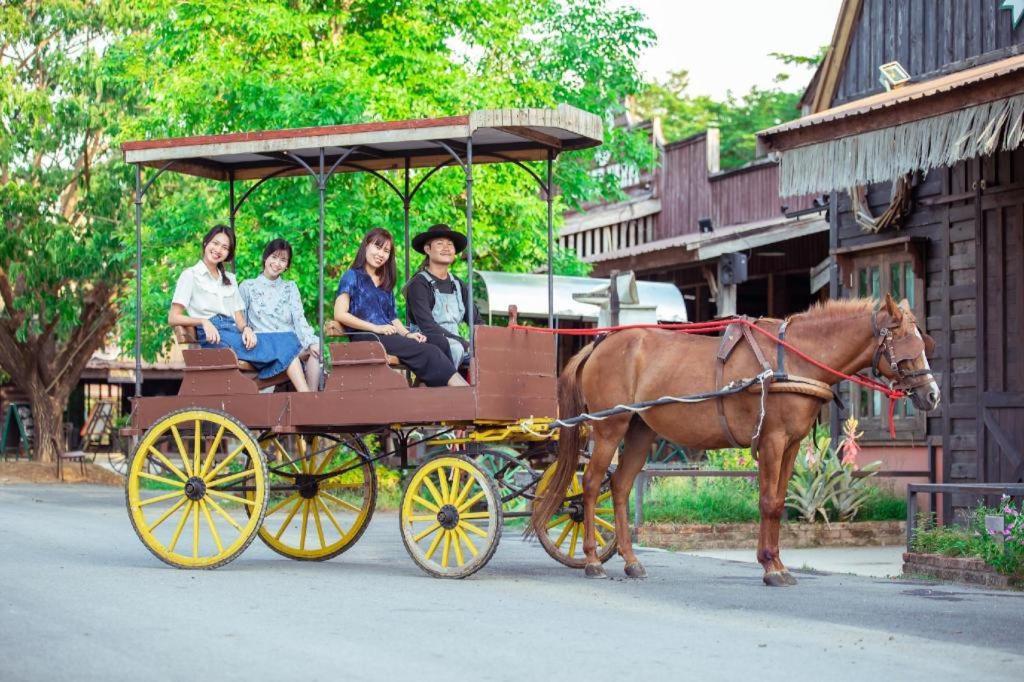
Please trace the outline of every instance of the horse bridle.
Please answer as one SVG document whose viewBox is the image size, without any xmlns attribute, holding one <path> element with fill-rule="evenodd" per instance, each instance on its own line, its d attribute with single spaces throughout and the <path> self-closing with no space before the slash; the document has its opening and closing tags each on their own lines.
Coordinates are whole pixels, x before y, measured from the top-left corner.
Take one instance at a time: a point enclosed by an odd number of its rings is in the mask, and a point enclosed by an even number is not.
<svg viewBox="0 0 1024 682">
<path fill-rule="evenodd" d="M 926 367 L 918 370 L 906 369 L 901 364 L 922 356 L 926 349 L 923 333 L 915 323 L 918 335 L 907 335 L 897 340 L 894 331 L 901 325 L 885 312 L 889 323 L 883 325 L 879 323 L 879 313 L 884 311 L 876 310 L 872 315 L 872 329 L 876 344 L 873 355 L 871 369 L 874 377 L 881 378 L 880 361 L 884 357 L 897 376 L 897 381 L 892 383 L 892 388 L 908 393 L 933 381 L 932 370 Z"/>
</svg>

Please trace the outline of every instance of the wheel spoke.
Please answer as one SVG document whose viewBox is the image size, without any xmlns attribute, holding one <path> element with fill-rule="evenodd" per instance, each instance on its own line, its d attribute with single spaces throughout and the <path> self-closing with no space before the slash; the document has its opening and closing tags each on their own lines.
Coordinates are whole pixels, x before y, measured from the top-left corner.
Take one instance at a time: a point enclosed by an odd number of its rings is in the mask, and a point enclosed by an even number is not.
<svg viewBox="0 0 1024 682">
<path fill-rule="evenodd" d="M 455 551 L 455 558 L 457 566 L 461 567 L 464 566 L 465 562 L 458 534 L 453 528 L 449 533 L 450 537 L 450 543 Z"/>
<path fill-rule="evenodd" d="M 461 479 L 461 469 L 455 468 L 453 474 L 452 482 L 449 491 L 449 497 L 452 502 L 457 499 L 459 491 Z"/>
<path fill-rule="evenodd" d="M 199 512 L 200 514 L 199 504 L 194 502 L 192 506 L 193 514 L 193 531 L 192 554 L 193 558 L 198 558 L 199 554 L 199 540 L 200 536 L 199 529 L 200 525 Z M 196 467 L 198 470 L 198 462 L 196 462 Z"/>
<path fill-rule="evenodd" d="M 342 528 L 326 504 L 321 501 L 318 496 L 314 500 L 323 510 L 336 529 L 340 537 L 344 540 L 346 533 Z"/>
<path fill-rule="evenodd" d="M 279 540 L 299 509 L 305 501 L 301 496 L 296 502 L 296 503 L 291 509 L 275 535 L 275 540 Z"/>
<path fill-rule="evenodd" d="M 449 553 L 451 536 L 450 532 L 446 530 L 443 535 L 442 546 L 442 554 L 441 563 L 443 568 L 447 568 L 449 564 Z"/>
<path fill-rule="evenodd" d="M 173 553 L 176 545 L 184 528 L 185 524 L 191 513 L 194 502 L 189 499 L 188 503 L 174 532 L 168 547 L 168 552 Z"/>
<path fill-rule="evenodd" d="M 210 481 L 206 484 L 210 487 L 221 485 L 225 485 L 255 475 L 255 469 L 250 469 L 241 472 Z"/>
<path fill-rule="evenodd" d="M 440 507 L 426 500 L 420 496 L 413 494 L 411 497 L 411 499 L 424 507 L 436 513 L 440 511 Z"/>
<path fill-rule="evenodd" d="M 432 556 L 435 552 L 442 539 L 446 536 L 443 532 L 437 534 L 434 539 L 431 543 L 425 555 L 425 560 L 430 560 Z"/>
<path fill-rule="evenodd" d="M 183 492 L 179 490 L 175 490 L 175 491 L 162 495 L 143 500 L 138 503 L 138 507 L 141 507 L 156 503 L 174 499 L 180 496 L 184 496 Z"/>
<path fill-rule="evenodd" d="M 205 500 L 200 500 L 199 504 L 218 550 L 218 554 L 222 554 L 224 550 L 218 531 L 217 531 L 208 507 Z"/>
<path fill-rule="evenodd" d="M 171 425 L 171 431 L 179 452 L 185 471 L 190 478 L 193 474 L 191 464 L 187 449 L 186 449 L 179 431 L 178 430 L 176 425 Z"/>
<path fill-rule="evenodd" d="M 207 488 L 207 494 L 248 506 L 255 507 L 256 503 L 255 501 L 246 499 L 235 495 L 226 493 L 221 491 Z"/>
<path fill-rule="evenodd" d="M 561 547 L 566 538 L 567 538 L 575 523 L 569 523 L 571 524 L 566 524 L 555 542 L 555 547 L 561 549 Z"/>
<path fill-rule="evenodd" d="M 181 481 L 177 481 L 143 471 L 138 472 L 138 477 L 159 482 L 177 489 L 182 489 L 185 483 Z"/>
<path fill-rule="evenodd" d="M 190 500 L 181 493 L 177 493 L 181 495 L 181 499 L 156 520 L 153 524 L 148 527 L 147 532 L 151 533 L 177 510 L 187 502 Z"/>
<path fill-rule="evenodd" d="M 300 550 L 304 550 L 305 546 L 308 524 L 310 507 L 310 503 L 308 499 L 305 499 L 303 505 L 303 510 L 300 528 Z"/>
<path fill-rule="evenodd" d="M 154 456 L 168 469 L 175 475 L 179 477 L 183 482 L 187 481 L 189 477 L 177 467 L 162 453 L 153 446 L 149 446 L 150 453 Z"/>
<path fill-rule="evenodd" d="M 460 519 L 459 526 L 464 529 L 482 537 L 487 537 L 487 533 L 474 524 L 468 522 Z"/>
<path fill-rule="evenodd" d="M 338 505 L 355 513 L 361 513 L 361 508 L 354 505 L 323 490 L 319 492 L 325 497 L 333 501 Z"/>
<path fill-rule="evenodd" d="M 570 543 L 569 556 L 574 558 L 576 551 L 577 544 L 579 538 L 580 524 L 573 524 L 572 538 Z"/>
<path fill-rule="evenodd" d="M 202 431 L 201 422 L 198 418 L 194 422 L 194 454 L 193 452 L 194 461 L 192 470 L 197 476 L 200 471 L 201 447 Z"/>
<path fill-rule="evenodd" d="M 226 428 L 225 426 L 221 425 L 210 447 L 206 458 L 200 471 L 199 476 L 204 478 L 212 465 L 217 450 L 219 446 Z"/>
<path fill-rule="evenodd" d="M 464 512 L 459 514 L 459 517 L 463 519 L 485 519 L 491 517 L 491 512 L 487 511 L 479 511 L 477 512 Z"/>
<path fill-rule="evenodd" d="M 440 523 L 436 522 L 430 526 L 426 529 L 414 536 L 413 540 L 417 543 L 430 535 L 434 532 L 441 528 Z"/>
<path fill-rule="evenodd" d="M 326 543 L 321 521 L 318 505 L 316 505 L 317 499 L 314 497 L 310 502 L 311 509 L 320 544 L 320 549 L 326 549 Z"/>
<path fill-rule="evenodd" d="M 438 480 L 442 497 L 441 502 L 445 504 L 449 503 L 451 501 L 450 494 L 450 489 L 447 474 L 449 470 L 445 467 L 440 467 L 437 472 Z"/>
<path fill-rule="evenodd" d="M 411 522 L 419 522 L 432 521 L 436 520 L 436 515 L 411 515 L 407 518 Z"/>
<path fill-rule="evenodd" d="M 566 514 L 554 517 L 551 521 L 548 522 L 547 527 L 549 530 L 554 528 L 569 520 L 571 518 Z"/>
<path fill-rule="evenodd" d="M 595 530 L 595 534 L 597 543 L 600 547 L 604 547 L 607 545 L 607 541 L 604 538 L 600 532 Z"/>
<path fill-rule="evenodd" d="M 456 508 L 459 509 L 473 487 L 475 480 L 472 476 L 467 476 L 467 480 L 460 493 L 453 503 Z"/>
<path fill-rule="evenodd" d="M 599 517 L 595 517 L 595 523 L 600 526 L 605 528 L 613 532 L 615 531 L 614 525 L 610 523 L 606 520 Z"/>
<path fill-rule="evenodd" d="M 475 545 L 464 531 L 463 524 L 459 524 L 455 530 L 459 540 L 464 543 L 470 551 L 473 557 L 478 556 L 478 551 Z"/>
<path fill-rule="evenodd" d="M 275 437 L 272 441 L 273 444 L 278 451 L 281 457 L 298 473 L 303 473 L 301 469 L 295 461 L 290 456 L 287 451 L 280 442 L 278 438 Z"/>
<path fill-rule="evenodd" d="M 246 444 L 242 443 L 226 457 L 226 458 L 204 477 L 204 480 L 213 480 L 219 472 L 223 469 L 239 454 L 246 448 Z"/>
<path fill-rule="evenodd" d="M 457 508 L 460 514 L 471 508 L 474 504 L 485 496 L 485 491 L 481 489 L 481 491 L 465 502 Z"/>
<path fill-rule="evenodd" d="M 241 526 L 217 503 L 212 498 L 208 497 L 203 500 L 220 515 L 232 526 L 237 530 L 241 532 Z"/>
<path fill-rule="evenodd" d="M 292 493 L 274 506 L 265 513 L 265 519 L 278 511 L 283 507 L 290 501 L 299 497 L 299 493 Z"/>
<path fill-rule="evenodd" d="M 427 487 L 433 497 L 438 508 L 445 504 L 445 500 L 428 476 L 423 477 L 423 485 Z"/>
</svg>

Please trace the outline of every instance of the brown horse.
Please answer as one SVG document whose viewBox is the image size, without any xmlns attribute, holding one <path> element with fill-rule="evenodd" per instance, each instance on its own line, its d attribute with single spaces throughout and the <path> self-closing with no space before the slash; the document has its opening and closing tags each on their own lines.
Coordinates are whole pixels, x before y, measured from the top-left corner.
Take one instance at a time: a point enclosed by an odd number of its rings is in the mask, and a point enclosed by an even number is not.
<svg viewBox="0 0 1024 682">
<path fill-rule="evenodd" d="M 737 344 L 719 378 L 714 370 L 721 339 L 654 329 L 634 329 L 617 332 L 585 347 L 570 360 L 559 378 L 559 408 L 562 418 L 669 396 L 691 395 L 715 390 L 725 381 L 755 377 L 765 370 L 749 342 Z M 659 434 L 683 446 L 704 449 L 730 447 L 732 440 L 749 447 L 760 421 L 762 395 L 756 387 L 721 400 L 726 428 L 715 401 L 657 406 L 637 414 L 619 414 L 590 424 L 595 447 L 584 475 L 584 544 L 586 577 L 607 577 L 596 553 L 594 511 L 602 482 L 620 441 L 622 445 L 618 466 L 611 478 L 617 543 L 628 577 L 642 578 L 647 575 L 632 549 L 627 514 L 628 497 L 635 478 L 644 465 L 653 442 Z M 938 407 L 940 392 L 926 360 L 934 342 L 920 331 L 906 301 L 898 306 L 888 294 L 880 307 L 871 299 L 829 301 L 787 320 L 785 341 L 815 360 L 850 375 L 871 367 L 892 382 L 893 387 L 908 391 L 916 407 L 927 412 Z M 757 450 L 761 520 L 757 556 L 764 569 L 764 583 L 775 587 L 797 583 L 781 561 L 779 550 L 780 519 L 798 447 L 813 425 L 821 407 L 821 399 L 799 393 L 768 393 Z M 584 445 L 579 427 L 561 429 L 555 475 L 546 489 L 563 494 L 544 494 L 534 507 L 530 530 L 542 534 L 549 519 L 559 510 Z M 787 373 L 832 386 L 838 378 L 790 353 L 785 358 Z M 761 348 L 761 358 L 777 358 L 778 344 L 754 330 L 751 336 Z M 756 324 L 777 337 L 783 321 L 763 319 Z"/>
</svg>

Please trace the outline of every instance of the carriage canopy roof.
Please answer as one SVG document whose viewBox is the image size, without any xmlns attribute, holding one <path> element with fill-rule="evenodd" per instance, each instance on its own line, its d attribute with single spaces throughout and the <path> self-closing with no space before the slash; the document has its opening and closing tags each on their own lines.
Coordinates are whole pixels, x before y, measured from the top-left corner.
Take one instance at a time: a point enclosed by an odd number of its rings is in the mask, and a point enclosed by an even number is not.
<svg viewBox="0 0 1024 682">
<path fill-rule="evenodd" d="M 410 168 L 433 167 L 454 161 L 444 144 L 461 156 L 471 139 L 474 163 L 491 163 L 513 160 L 522 161 L 547 159 L 549 153 L 599 146 L 602 140 L 602 121 L 597 115 L 563 104 L 554 109 L 518 109 L 480 110 L 462 116 L 222 134 L 127 142 L 122 145 L 125 162 L 160 168 L 169 163 L 168 170 L 222 181 L 305 174 L 306 170 L 291 157 L 297 156 L 316 169 L 322 147 L 328 167 L 341 155 L 353 149 L 337 171 L 384 170 L 404 169 L 407 159 Z"/>
</svg>

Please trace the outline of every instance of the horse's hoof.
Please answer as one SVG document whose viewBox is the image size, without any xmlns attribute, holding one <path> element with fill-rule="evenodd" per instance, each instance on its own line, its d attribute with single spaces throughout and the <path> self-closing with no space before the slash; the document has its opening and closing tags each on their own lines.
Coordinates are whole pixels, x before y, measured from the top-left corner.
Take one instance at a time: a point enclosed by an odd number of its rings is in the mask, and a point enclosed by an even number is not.
<svg viewBox="0 0 1024 682">
<path fill-rule="evenodd" d="M 642 579 L 647 578 L 647 574 L 646 570 L 640 562 L 634 562 L 630 563 L 627 563 L 624 570 L 627 577 L 635 579 Z"/>
<path fill-rule="evenodd" d="M 608 577 L 602 564 L 598 563 L 587 563 L 584 568 L 584 574 L 587 579 L 607 579 Z"/>
<path fill-rule="evenodd" d="M 787 580 L 787 574 L 780 571 L 773 571 L 764 573 L 763 580 L 766 585 L 772 587 L 782 587 L 794 585 L 797 582 L 790 575 Z"/>
<path fill-rule="evenodd" d="M 796 578 L 787 570 L 781 572 L 781 574 L 785 581 L 786 581 L 786 585 L 791 586 L 796 585 L 798 582 Z"/>
</svg>

